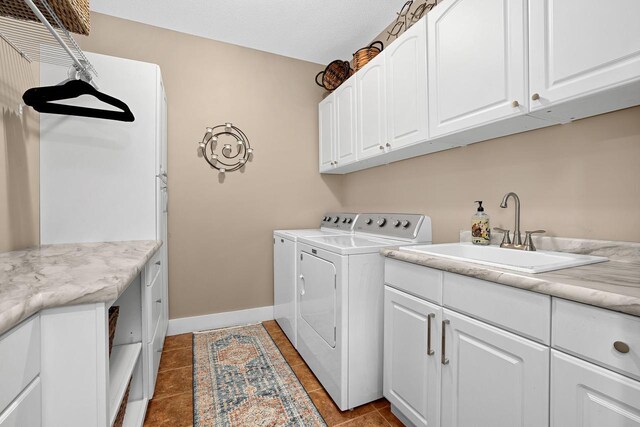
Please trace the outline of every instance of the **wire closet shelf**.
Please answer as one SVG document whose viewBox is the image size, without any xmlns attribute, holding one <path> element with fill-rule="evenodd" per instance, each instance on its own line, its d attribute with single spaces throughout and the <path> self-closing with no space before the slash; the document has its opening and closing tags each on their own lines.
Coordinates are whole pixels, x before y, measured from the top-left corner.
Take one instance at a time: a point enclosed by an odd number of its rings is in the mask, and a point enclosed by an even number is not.
<svg viewBox="0 0 640 427">
<path fill-rule="evenodd" d="M 46 0 L 23 0 L 32 10 L 40 22 L 23 20 L 0 16 L 0 37 L 29 62 L 38 62 L 69 67 L 70 71 L 74 68 L 78 78 L 91 82 L 92 78 L 97 76 L 97 72 Z M 46 18 L 45 14 L 50 17 L 50 21 Z"/>
</svg>

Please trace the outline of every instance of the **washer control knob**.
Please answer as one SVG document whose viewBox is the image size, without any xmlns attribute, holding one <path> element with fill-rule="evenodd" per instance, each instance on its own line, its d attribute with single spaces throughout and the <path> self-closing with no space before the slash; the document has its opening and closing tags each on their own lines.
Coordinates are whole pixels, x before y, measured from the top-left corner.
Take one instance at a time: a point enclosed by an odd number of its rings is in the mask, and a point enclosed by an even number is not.
<svg viewBox="0 0 640 427">
<path fill-rule="evenodd" d="M 342 223 L 347 223 L 347 219 L 345 217 L 342 221 Z"/>
<path fill-rule="evenodd" d="M 336 218 L 332 221 L 335 223 L 338 223 L 340 218 L 339 217 L 334 217 Z"/>
<path fill-rule="evenodd" d="M 406 220 L 402 221 L 402 227 L 404 228 L 408 228 L 410 224 L 410 221 Z"/>
<path fill-rule="evenodd" d="M 332 217 L 328 217 L 327 216 L 326 221 L 332 221 Z"/>
<path fill-rule="evenodd" d="M 380 227 L 382 227 L 386 224 L 386 220 L 385 218 L 381 218 L 377 221 L 377 225 Z"/>
<path fill-rule="evenodd" d="M 352 218 L 349 218 L 345 221 L 349 224 L 353 223 L 352 222 Z"/>
<path fill-rule="evenodd" d="M 368 225 L 370 225 L 372 223 L 372 219 L 370 218 L 369 218 L 364 222 Z"/>
<path fill-rule="evenodd" d="M 393 221 L 394 228 L 395 227 L 399 227 L 401 223 L 400 220 L 397 219 Z"/>
</svg>

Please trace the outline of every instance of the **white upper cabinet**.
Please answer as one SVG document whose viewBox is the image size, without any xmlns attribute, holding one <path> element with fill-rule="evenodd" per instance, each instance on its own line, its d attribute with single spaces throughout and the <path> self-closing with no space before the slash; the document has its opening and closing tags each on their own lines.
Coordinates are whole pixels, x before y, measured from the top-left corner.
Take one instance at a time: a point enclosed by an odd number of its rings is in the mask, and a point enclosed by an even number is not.
<svg viewBox="0 0 640 427">
<path fill-rule="evenodd" d="M 357 100 L 357 159 L 364 159 L 384 152 L 387 141 L 387 133 L 385 63 L 385 52 L 379 54 L 354 76 L 356 77 L 358 95 Z"/>
<path fill-rule="evenodd" d="M 453 427 L 478 426 L 505 427 L 538 427 L 548 425 L 549 409 L 549 348 L 444 308 L 443 312 L 442 369 L 442 426 Z"/>
<path fill-rule="evenodd" d="M 335 92 L 335 114 L 336 136 L 336 145 L 334 159 L 335 165 L 339 165 L 344 163 L 348 163 L 356 159 L 356 144 L 357 128 L 356 115 L 357 91 L 355 78 L 350 78 L 341 85 Z"/>
<path fill-rule="evenodd" d="M 640 0 L 620 0 L 605 4 L 597 0 L 537 0 L 529 2 L 530 60 L 530 82 L 531 110 L 569 120 L 623 108 L 640 103 L 640 23 Z M 619 88 L 587 102 L 571 104 L 566 108 L 554 108 L 557 104 L 598 93 L 611 88 Z"/>
<path fill-rule="evenodd" d="M 334 164 L 335 130 L 335 118 L 334 116 L 335 100 L 334 96 L 330 95 L 319 103 L 319 167 L 321 172 L 327 171 L 333 168 Z"/>
<path fill-rule="evenodd" d="M 526 4 L 524 0 L 448 0 L 432 10 L 427 16 L 429 112 L 429 134 L 431 138 L 474 127 L 502 119 L 527 113 L 526 24 Z"/>
<path fill-rule="evenodd" d="M 386 61 L 388 142 L 391 149 L 427 140 L 427 114 L 426 33 L 426 19 L 423 18 L 412 26 L 388 47 L 385 52 Z"/>
</svg>

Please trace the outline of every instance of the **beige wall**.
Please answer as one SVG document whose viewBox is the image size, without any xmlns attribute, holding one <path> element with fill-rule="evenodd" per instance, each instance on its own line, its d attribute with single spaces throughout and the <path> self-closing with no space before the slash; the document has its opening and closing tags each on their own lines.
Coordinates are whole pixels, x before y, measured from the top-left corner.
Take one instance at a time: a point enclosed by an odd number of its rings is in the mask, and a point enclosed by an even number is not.
<svg viewBox="0 0 640 427">
<path fill-rule="evenodd" d="M 345 176 L 345 208 L 357 211 L 401 211 L 425 213 L 432 217 L 434 243 L 457 241 L 459 230 L 469 228 L 471 215 L 475 212 L 474 200 L 483 200 L 492 225 L 513 229 L 513 203 L 506 209 L 500 209 L 499 204 L 505 192 L 514 191 L 520 196 L 522 207 L 522 230 L 547 229 L 547 235 L 640 242 L 640 106 L 575 122 L 497 139 L 370 169 Z"/>
<path fill-rule="evenodd" d="M 38 67 L 29 63 L 24 59 L 4 41 L 0 39 L 0 106 L 1 110 L 0 121 L 0 252 L 22 249 L 37 245 L 39 240 L 39 115 L 30 109 L 25 107 L 23 115 L 18 114 L 22 95 L 25 90 L 38 84 Z"/>
<path fill-rule="evenodd" d="M 272 305 L 272 229 L 315 226 L 325 209 L 339 209 L 341 205 L 341 177 L 326 177 L 318 174 L 318 142 L 317 105 L 323 93 L 313 82 L 314 76 L 322 66 L 93 13 L 91 37 L 80 41 L 85 50 L 160 64 L 169 102 L 169 171 L 170 210 L 169 221 L 170 317 L 175 318 Z M 255 158 L 244 172 L 229 173 L 223 183 L 197 154 L 197 141 L 201 139 L 206 126 L 223 123 L 230 120 L 247 134 L 255 150 Z"/>
</svg>

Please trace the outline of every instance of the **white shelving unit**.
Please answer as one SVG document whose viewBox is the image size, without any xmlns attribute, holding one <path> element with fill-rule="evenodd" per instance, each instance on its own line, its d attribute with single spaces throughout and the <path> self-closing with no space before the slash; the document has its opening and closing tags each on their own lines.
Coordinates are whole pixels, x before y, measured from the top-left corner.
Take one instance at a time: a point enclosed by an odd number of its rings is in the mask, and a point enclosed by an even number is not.
<svg viewBox="0 0 640 427">
<path fill-rule="evenodd" d="M 130 380 L 132 377 L 134 369 L 140 359 L 142 344 L 138 341 L 137 343 L 114 346 L 110 357 L 109 368 L 109 416 L 110 424 L 113 424 Z"/>
</svg>

